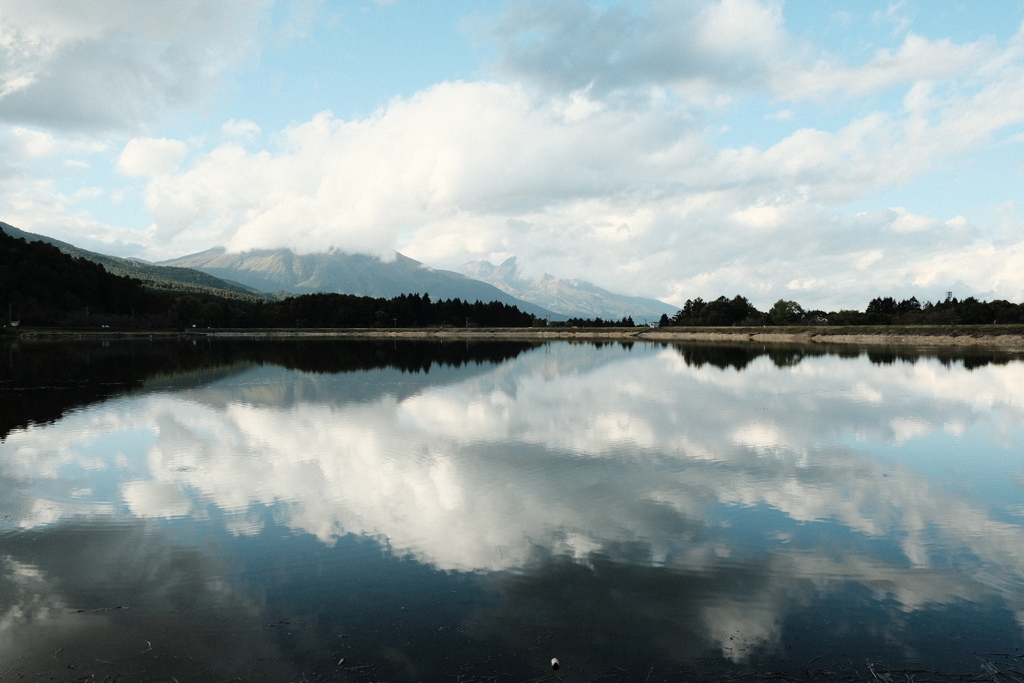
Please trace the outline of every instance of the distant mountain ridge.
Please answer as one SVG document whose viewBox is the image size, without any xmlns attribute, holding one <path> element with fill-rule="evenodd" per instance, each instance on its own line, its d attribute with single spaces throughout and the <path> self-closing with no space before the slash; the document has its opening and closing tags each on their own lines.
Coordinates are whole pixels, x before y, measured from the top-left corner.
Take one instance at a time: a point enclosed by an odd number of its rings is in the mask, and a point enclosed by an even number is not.
<svg viewBox="0 0 1024 683">
<path fill-rule="evenodd" d="M 616 294 L 585 281 L 560 279 L 547 275 L 535 280 L 519 277 L 516 257 L 510 257 L 497 266 L 487 261 L 476 261 L 468 263 L 457 269 L 459 273 L 490 284 L 513 296 L 535 303 L 558 313 L 571 317 L 589 318 L 600 317 L 607 320 L 618 320 L 630 315 L 638 325 L 646 318 L 650 323 L 658 320 L 662 314 L 674 315 L 679 308 L 656 299 Z"/>
<path fill-rule="evenodd" d="M 387 262 L 373 256 L 333 251 L 313 254 L 297 254 L 289 249 L 257 250 L 230 254 L 222 247 L 216 247 L 205 251 L 162 262 L 158 265 L 190 268 L 224 279 L 229 279 L 260 290 L 296 294 L 319 292 L 333 292 L 375 297 L 391 298 L 404 294 L 429 294 L 433 300 L 458 298 L 464 301 L 501 302 L 542 318 L 562 321 L 564 317 L 546 308 L 516 297 L 492 285 L 455 272 L 435 269 L 398 253 L 393 261 Z"/>
</svg>

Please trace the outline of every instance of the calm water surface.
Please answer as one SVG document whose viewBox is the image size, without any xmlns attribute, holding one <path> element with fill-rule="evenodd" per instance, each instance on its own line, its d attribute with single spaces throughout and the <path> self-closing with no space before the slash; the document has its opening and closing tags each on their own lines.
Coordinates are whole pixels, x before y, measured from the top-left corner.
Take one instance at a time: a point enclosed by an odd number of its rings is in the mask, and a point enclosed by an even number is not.
<svg viewBox="0 0 1024 683">
<path fill-rule="evenodd" d="M 518 681 L 552 675 L 550 657 L 561 659 L 560 680 L 696 680 L 782 672 L 795 677 L 871 677 L 871 669 L 988 675 L 1024 664 L 1024 363 L 1016 358 L 725 346 L 287 342 L 146 342 L 0 345 L 0 680 L 279 680 Z"/>
</svg>

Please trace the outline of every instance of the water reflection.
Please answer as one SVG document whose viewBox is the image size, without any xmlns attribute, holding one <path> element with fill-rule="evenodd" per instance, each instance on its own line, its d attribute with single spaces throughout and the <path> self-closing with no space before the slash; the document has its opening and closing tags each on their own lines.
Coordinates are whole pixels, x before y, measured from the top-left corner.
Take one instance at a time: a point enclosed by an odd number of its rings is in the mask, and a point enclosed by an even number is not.
<svg viewBox="0 0 1024 683">
<path fill-rule="evenodd" d="M 77 680 L 94 674 L 149 678 L 171 668 L 178 676 L 207 681 L 218 670 L 233 670 L 256 659 L 267 660 L 266 670 L 282 676 L 289 670 L 280 665 L 276 645 L 268 639 L 262 626 L 260 605 L 225 581 L 224 568 L 203 549 L 167 543 L 140 522 L 112 524 L 94 521 L 89 524 L 52 525 L 27 534 L 3 535 L 3 554 L 0 560 L 0 654 L 5 676 L 19 674 L 63 680 Z"/>
<path fill-rule="evenodd" d="M 1024 422 L 1024 363 L 996 356 L 962 360 L 921 355 L 837 354 L 796 347 L 645 346 L 446 347 L 436 356 L 398 346 L 296 345 L 211 349 L 204 362 L 181 363 L 157 377 L 140 372 L 128 393 L 7 434 L 0 448 L 3 577 L 1 631 L 21 634 L 14 646 L 43 653 L 77 628 L 102 650 L 104 628 L 83 625 L 95 617 L 121 635 L 139 626 L 119 616 L 75 611 L 130 603 L 137 614 L 203 619 L 228 649 L 310 666 L 342 656 L 341 634 L 360 639 L 362 657 L 397 679 L 444 675 L 469 662 L 535 675 L 553 651 L 579 675 L 613 665 L 691 675 L 686 667 L 798 666 L 819 655 L 966 671 L 975 668 L 973 653 L 1017 648 L 1024 624 L 1021 427 Z M 299 636 L 270 632 L 279 617 L 308 624 Z M 237 670 L 241 662 L 216 664 L 212 646 L 202 665 Z M 79 554 L 56 555 L 74 535 Z"/>
<path fill-rule="evenodd" d="M 60 342 L 8 343 L 0 347 L 8 363 L 0 367 L 0 440 L 14 428 L 56 420 L 68 410 L 138 389 L 179 389 L 208 383 L 221 374 L 231 374 L 248 366 L 270 364 L 311 373 L 335 373 L 388 368 L 410 373 L 429 373 L 431 369 L 457 368 L 500 362 L 533 347 L 533 343 L 445 344 L 426 342 L 406 342 L 401 345 L 380 341 L 356 341 L 339 344 L 324 340 L 284 341 L 195 340 L 186 338 L 175 340 L 143 340 L 70 343 Z"/>
</svg>

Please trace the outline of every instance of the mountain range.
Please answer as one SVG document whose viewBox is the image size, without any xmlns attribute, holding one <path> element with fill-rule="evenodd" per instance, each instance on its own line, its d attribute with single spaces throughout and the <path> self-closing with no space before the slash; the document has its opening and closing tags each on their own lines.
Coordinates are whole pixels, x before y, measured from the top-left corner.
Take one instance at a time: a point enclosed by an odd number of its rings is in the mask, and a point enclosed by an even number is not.
<svg viewBox="0 0 1024 683">
<path fill-rule="evenodd" d="M 532 303 L 515 297 L 494 286 L 452 271 L 435 269 L 396 252 L 394 260 L 386 261 L 369 255 L 351 254 L 335 251 L 311 254 L 299 254 L 287 249 L 263 250 L 229 253 L 222 247 L 216 247 L 205 251 L 159 263 L 160 265 L 189 268 L 264 291 L 297 295 L 318 292 L 335 292 L 365 296 L 391 298 L 407 293 L 429 294 L 433 300 L 458 298 L 467 301 L 499 301 L 541 318 L 564 320 L 564 316 Z"/>
<path fill-rule="evenodd" d="M 529 279 L 519 275 L 516 257 L 510 257 L 497 266 L 487 261 L 473 261 L 457 269 L 459 273 L 490 284 L 515 297 L 529 301 L 571 317 L 589 318 L 600 317 L 607 320 L 618 320 L 627 316 L 633 317 L 636 323 L 656 321 L 663 314 L 673 315 L 679 309 L 656 299 L 616 294 L 585 281 L 559 279 L 547 274 L 538 279 Z"/>
<path fill-rule="evenodd" d="M 657 319 L 662 313 L 675 314 L 675 308 L 655 299 L 619 295 L 582 281 L 557 279 L 549 275 L 534 281 L 520 276 L 514 256 L 497 267 L 485 261 L 469 262 L 457 272 L 432 268 L 396 252 L 393 260 L 387 261 L 371 256 L 332 251 L 314 254 L 297 254 L 287 249 L 264 250 L 230 253 L 220 247 L 154 264 L 137 259 L 116 257 L 85 250 L 59 240 L 21 230 L 0 221 L 0 228 L 13 237 L 49 243 L 72 256 L 100 263 L 113 274 L 134 277 L 155 290 L 256 300 L 274 299 L 316 292 L 334 292 L 388 298 L 410 293 L 428 294 L 435 300 L 460 298 L 464 301 L 499 301 L 541 318 L 558 321 L 572 317 L 589 318 L 597 316 L 613 321 L 630 315 L 638 322 Z"/>
</svg>

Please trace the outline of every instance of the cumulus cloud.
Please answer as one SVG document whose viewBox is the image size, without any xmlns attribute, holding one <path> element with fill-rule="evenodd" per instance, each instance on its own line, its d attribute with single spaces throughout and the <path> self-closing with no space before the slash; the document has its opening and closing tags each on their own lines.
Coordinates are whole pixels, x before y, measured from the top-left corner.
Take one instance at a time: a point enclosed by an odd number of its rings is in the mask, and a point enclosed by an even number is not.
<svg viewBox="0 0 1024 683">
<path fill-rule="evenodd" d="M 561 0 L 557 2 L 523 2 L 511 4 L 492 26 L 475 25 L 477 31 L 495 42 L 499 58 L 492 68 L 496 74 L 517 79 L 523 79 L 566 91 L 586 89 L 599 93 L 671 86 L 698 96 L 712 87 L 755 85 L 772 65 L 782 59 L 788 40 L 782 25 L 781 5 L 753 0 L 724 0 L 714 3 L 657 1 L 644 5 L 641 12 L 622 3 L 599 7 L 583 0 Z"/>
<path fill-rule="evenodd" d="M 238 120 L 232 119 L 221 126 L 221 131 L 224 136 L 230 138 L 251 139 L 257 136 L 261 133 L 261 129 L 259 125 L 252 121 L 245 119 Z"/>
<path fill-rule="evenodd" d="M 550 101 L 518 87 L 494 83 L 445 83 L 394 103 L 371 118 L 344 121 L 326 113 L 280 132 L 269 149 L 249 151 L 230 141 L 196 157 L 185 170 L 152 178 L 145 199 L 167 244 L 223 243 L 234 249 L 291 247 L 304 252 L 336 248 L 388 256 L 395 249 L 433 265 L 456 267 L 469 260 L 515 254 L 529 266 L 629 290 L 657 293 L 673 301 L 735 289 L 757 296 L 758 267 L 763 269 L 766 288 L 777 294 L 791 279 L 770 272 L 796 272 L 827 283 L 826 292 L 849 292 L 846 279 L 859 278 L 859 252 L 887 243 L 884 255 L 894 270 L 877 287 L 909 287 L 918 274 L 916 264 L 939 253 L 959 251 L 980 237 L 962 223 L 943 223 L 941 217 L 900 215 L 901 209 L 844 217 L 833 208 L 891 185 L 909 182 L 946 156 L 972 144 L 955 134 L 959 119 L 974 107 L 959 105 L 923 131 L 912 120 L 872 114 L 835 132 L 802 128 L 768 148 L 711 149 L 699 124 L 677 110 L 622 108 L 580 94 Z M 673 280 L 660 264 L 682 262 L 689 276 Z M 927 241 L 910 239 L 925 226 L 946 227 Z M 756 243 L 757 261 L 747 265 L 739 255 Z M 819 305 L 851 304 L 835 295 Z M 1015 281 L 1009 297 L 1024 289 L 1024 281 Z M 993 131 L 1007 122 L 992 114 Z M 740 266 L 734 278 L 722 276 L 732 266 Z M 695 288 L 695 277 L 707 277 L 706 284 Z M 892 242 L 894 232 L 907 238 Z"/>
<path fill-rule="evenodd" d="M 14 126 L 0 133 L 0 150 L 7 162 L 21 162 L 48 158 L 60 155 L 89 154 L 103 151 L 108 148 L 105 143 L 85 138 L 70 138 L 58 137 L 41 130 L 19 126 Z"/>
<path fill-rule="evenodd" d="M 910 33 L 898 49 L 880 48 L 868 63 L 851 65 L 835 58 L 821 59 L 812 64 L 794 65 L 778 71 L 773 77 L 773 84 L 778 94 L 789 99 L 820 98 L 838 92 L 851 97 L 925 81 L 949 78 L 966 73 L 986 60 L 990 60 L 999 54 L 990 40 L 960 45 L 947 39 L 933 40 Z"/>
<path fill-rule="evenodd" d="M 507 218 L 632 190 L 643 191 L 667 163 L 660 143 L 675 138 L 674 156 L 686 156 L 686 122 L 668 112 L 640 116 L 616 109 L 586 109 L 576 97 L 553 101 L 539 100 L 521 88 L 498 83 L 442 83 L 405 100 L 397 100 L 373 117 L 345 122 L 326 112 L 303 124 L 289 127 L 276 136 L 276 149 L 250 152 L 233 143 L 224 143 L 196 160 L 186 171 L 151 181 L 145 198 L 163 237 L 196 240 L 208 235 L 236 249 L 289 246 L 308 252 L 332 247 L 390 255 L 401 231 L 417 231 L 432 224 L 485 225 L 493 217 Z"/>
<path fill-rule="evenodd" d="M 224 69 L 254 49 L 255 24 L 270 0 L 230 0 L 213 4 L 197 0 L 147 2 L 143 5 L 129 0 L 93 0 L 71 3 L 54 0 L 3 0 L 0 4 L 0 121 L 30 124 L 64 130 L 134 130 L 162 115 L 168 109 L 193 105 L 216 85 Z"/>
<path fill-rule="evenodd" d="M 917 232 L 931 229 L 940 225 L 940 222 L 934 219 L 911 213 L 903 207 L 896 207 L 894 210 L 898 216 L 892 221 L 892 229 L 897 232 Z"/>
<path fill-rule="evenodd" d="M 48 156 L 52 155 L 57 149 L 58 145 L 53 136 L 44 132 L 21 127 L 17 127 L 12 130 L 6 141 L 8 150 L 15 158 L 30 159 Z"/>
<path fill-rule="evenodd" d="M 177 169 L 179 162 L 188 154 L 188 148 L 186 144 L 178 140 L 143 138 L 136 138 L 127 143 L 118 158 L 117 165 L 119 170 L 126 175 L 151 177 L 170 174 Z"/>
<path fill-rule="evenodd" d="M 499 54 L 491 69 L 496 74 L 566 91 L 585 90 L 604 96 L 617 91 L 642 92 L 649 89 L 667 88 L 699 105 L 713 105 L 721 89 L 766 90 L 783 99 L 821 98 L 836 92 L 856 96 L 926 80 L 952 78 L 996 57 L 999 51 L 990 39 L 965 44 L 908 33 L 898 48 L 879 47 L 866 63 L 851 63 L 840 55 L 821 51 L 790 36 L 785 26 L 782 3 L 762 0 L 720 0 L 709 2 L 655 0 L 636 7 L 622 2 L 599 6 L 582 0 L 563 0 L 542 3 L 524 2 L 511 4 L 490 26 L 478 21 L 471 24 L 480 39 L 490 39 Z M 777 118 L 789 118 L 784 109 Z"/>
</svg>

